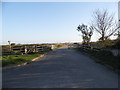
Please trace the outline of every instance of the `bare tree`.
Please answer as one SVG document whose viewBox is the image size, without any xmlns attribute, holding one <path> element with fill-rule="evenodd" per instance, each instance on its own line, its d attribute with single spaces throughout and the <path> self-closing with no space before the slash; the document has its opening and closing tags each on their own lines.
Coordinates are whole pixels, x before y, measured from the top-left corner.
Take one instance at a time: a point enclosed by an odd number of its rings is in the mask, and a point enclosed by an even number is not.
<svg viewBox="0 0 120 90">
<path fill-rule="evenodd" d="M 93 27 L 89 26 L 91 27 L 87 27 L 87 25 L 81 24 L 83 25 L 79 25 L 77 28 L 78 31 L 81 31 L 82 34 L 83 44 L 89 44 L 91 37 L 93 34 Z"/>
<path fill-rule="evenodd" d="M 117 31 L 119 27 L 118 26 L 114 20 L 114 16 L 113 15 L 109 15 L 108 11 L 106 10 L 105 10 L 101 12 L 100 10 L 96 10 L 98 11 L 95 11 L 93 17 L 92 26 L 101 36 L 99 40 L 103 41 L 107 39 L 111 36 Z"/>
</svg>

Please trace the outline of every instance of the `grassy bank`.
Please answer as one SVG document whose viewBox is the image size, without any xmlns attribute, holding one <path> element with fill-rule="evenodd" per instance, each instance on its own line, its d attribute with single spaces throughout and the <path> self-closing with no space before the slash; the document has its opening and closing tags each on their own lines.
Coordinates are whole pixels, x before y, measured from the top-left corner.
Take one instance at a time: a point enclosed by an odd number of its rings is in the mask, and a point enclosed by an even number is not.
<svg viewBox="0 0 120 90">
<path fill-rule="evenodd" d="M 83 52 L 89 55 L 90 56 L 94 57 L 96 62 L 99 63 L 108 65 L 114 68 L 115 69 L 119 69 L 120 71 L 120 66 L 119 68 L 120 64 L 118 58 L 119 60 L 120 56 L 113 56 L 113 54 L 109 51 L 97 51 L 89 50 L 85 50 L 81 48 L 79 49 L 82 53 Z"/>
<path fill-rule="evenodd" d="M 24 63 L 30 61 L 35 58 L 43 54 L 49 52 L 47 51 L 43 51 L 45 52 L 40 52 L 32 54 L 16 55 L 10 55 L 2 56 L 2 67 L 8 66 L 11 65 L 15 65 Z"/>
</svg>

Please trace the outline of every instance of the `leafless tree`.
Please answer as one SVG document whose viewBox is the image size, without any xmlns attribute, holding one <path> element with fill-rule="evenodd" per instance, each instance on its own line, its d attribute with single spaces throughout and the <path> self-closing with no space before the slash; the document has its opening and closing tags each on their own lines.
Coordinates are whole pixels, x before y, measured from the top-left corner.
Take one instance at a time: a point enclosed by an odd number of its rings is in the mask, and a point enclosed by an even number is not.
<svg viewBox="0 0 120 90">
<path fill-rule="evenodd" d="M 83 40 L 83 44 L 89 44 L 91 37 L 93 34 L 93 27 L 89 26 L 91 27 L 87 27 L 87 25 L 81 24 L 83 25 L 79 25 L 77 28 L 78 31 L 81 31 Z"/>
<path fill-rule="evenodd" d="M 109 15 L 108 10 L 104 10 L 102 11 L 98 10 L 94 12 L 93 17 L 92 26 L 101 36 L 99 40 L 103 41 L 107 39 L 115 33 L 118 29 L 119 28 L 114 19 L 114 15 Z"/>
</svg>

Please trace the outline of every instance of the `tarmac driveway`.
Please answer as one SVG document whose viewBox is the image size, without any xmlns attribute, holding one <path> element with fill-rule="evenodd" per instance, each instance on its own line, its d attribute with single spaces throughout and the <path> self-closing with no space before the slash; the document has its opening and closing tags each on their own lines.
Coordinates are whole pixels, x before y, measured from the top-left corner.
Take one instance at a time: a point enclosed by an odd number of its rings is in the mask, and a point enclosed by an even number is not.
<svg viewBox="0 0 120 90">
<path fill-rule="evenodd" d="M 49 53 L 44 57 L 32 63 L 25 66 L 11 68 L 7 69 L 3 69 L 3 88 L 118 88 L 118 74 L 105 67 L 102 65 L 96 63 L 90 58 L 84 55 L 83 54 L 72 49 L 62 48 L 58 49 Z"/>
</svg>

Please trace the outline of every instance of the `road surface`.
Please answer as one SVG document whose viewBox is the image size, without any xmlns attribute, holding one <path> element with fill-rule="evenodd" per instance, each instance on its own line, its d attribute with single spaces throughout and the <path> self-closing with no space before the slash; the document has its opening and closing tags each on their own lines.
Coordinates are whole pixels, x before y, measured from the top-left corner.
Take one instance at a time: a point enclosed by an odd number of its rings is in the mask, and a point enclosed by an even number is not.
<svg viewBox="0 0 120 90">
<path fill-rule="evenodd" d="M 86 56 L 79 52 L 72 49 L 62 48 L 58 49 L 49 53 L 44 57 L 32 63 L 25 66 L 11 68 L 7 69 L 3 69 L 3 88 L 118 88 L 118 75 L 111 70 L 107 68 L 102 65 L 96 63 L 90 58 Z"/>
</svg>

